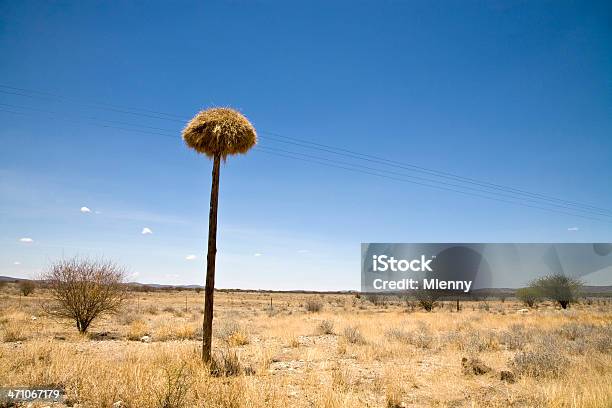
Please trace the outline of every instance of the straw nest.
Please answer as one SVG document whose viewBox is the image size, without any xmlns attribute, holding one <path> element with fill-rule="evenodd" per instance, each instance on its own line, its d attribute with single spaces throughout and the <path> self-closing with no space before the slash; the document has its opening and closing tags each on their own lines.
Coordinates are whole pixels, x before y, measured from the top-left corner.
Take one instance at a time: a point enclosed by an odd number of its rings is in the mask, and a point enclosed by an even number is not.
<svg viewBox="0 0 612 408">
<path fill-rule="evenodd" d="M 219 155 L 224 159 L 229 155 L 241 153 L 245 153 L 257 143 L 257 136 L 254 128 L 247 118 L 237 111 L 230 108 L 211 108 L 200 112 L 188 123 L 182 132 L 182 137 L 186 144 L 191 148 L 210 157 Z"/>
</svg>

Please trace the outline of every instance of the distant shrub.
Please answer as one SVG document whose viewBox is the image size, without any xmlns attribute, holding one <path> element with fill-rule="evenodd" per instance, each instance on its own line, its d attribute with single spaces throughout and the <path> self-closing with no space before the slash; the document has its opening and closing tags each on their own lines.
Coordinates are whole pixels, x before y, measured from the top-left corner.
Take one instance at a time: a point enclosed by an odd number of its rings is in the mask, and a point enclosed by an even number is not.
<svg viewBox="0 0 612 408">
<path fill-rule="evenodd" d="M 23 296 L 27 296 L 35 292 L 35 283 L 29 280 L 21 280 L 18 285 L 20 291 Z"/>
<path fill-rule="evenodd" d="M 554 274 L 540 278 L 530 283 L 530 287 L 534 289 L 544 297 L 556 302 L 564 309 L 565 309 L 572 303 L 576 302 L 583 286 L 583 282 L 577 279 L 560 274 Z"/>
<path fill-rule="evenodd" d="M 431 290 L 420 290 L 416 292 L 416 298 L 418 303 L 425 311 L 430 312 L 437 306 L 438 292 Z"/>
<path fill-rule="evenodd" d="M 334 325 L 333 321 L 329 320 L 324 320 L 319 323 L 318 328 L 318 332 L 322 334 L 334 334 Z"/>
<path fill-rule="evenodd" d="M 534 307 L 539 300 L 541 296 L 537 289 L 530 287 L 521 288 L 516 291 L 516 295 L 517 299 L 530 308 Z"/>
<path fill-rule="evenodd" d="M 365 338 L 363 336 L 358 328 L 354 326 L 349 326 L 344 329 L 343 334 L 347 341 L 352 344 L 365 344 L 366 342 Z"/>
<path fill-rule="evenodd" d="M 373 305 L 381 307 L 381 306 L 385 306 L 389 303 L 389 299 L 386 296 L 378 294 L 369 294 L 364 297 L 367 301 L 368 301 L 372 303 Z"/>
<path fill-rule="evenodd" d="M 319 300 L 315 299 L 310 299 L 306 301 L 305 306 L 306 310 L 309 312 L 317 312 L 321 311 L 323 307 L 323 303 Z"/>
</svg>

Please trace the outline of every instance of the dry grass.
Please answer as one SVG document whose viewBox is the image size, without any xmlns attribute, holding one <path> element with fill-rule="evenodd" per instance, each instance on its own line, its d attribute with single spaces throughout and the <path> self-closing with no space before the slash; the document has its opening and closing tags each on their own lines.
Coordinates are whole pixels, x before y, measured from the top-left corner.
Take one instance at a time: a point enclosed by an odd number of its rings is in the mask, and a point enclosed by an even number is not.
<svg viewBox="0 0 612 408">
<path fill-rule="evenodd" d="M 0 384 L 5 386 L 53 384 L 65 387 L 69 401 L 82 407 L 110 407 L 119 400 L 127 407 L 356 407 L 464 407 L 481 406 L 506 407 L 575 407 L 590 408 L 612 406 L 612 303 L 580 304 L 567 311 L 559 311 L 550 303 L 523 315 L 515 312 L 523 306 L 509 299 L 505 303 L 489 301 L 486 308 L 466 303 L 459 314 L 443 303 L 432 312 L 407 311 L 405 302 L 387 299 L 382 303 L 347 295 L 324 295 L 274 294 L 274 314 L 269 311 L 270 294 L 252 293 L 217 293 L 214 327 L 215 364 L 207 368 L 200 363 L 201 296 L 193 292 L 155 292 L 135 294 L 121 314 L 93 322 L 90 336 L 79 336 L 72 322 L 55 320 L 41 314 L 38 306 L 48 295 L 41 289 L 19 302 L 17 292 L 5 287 L 0 295 Z M 462 357 L 491 367 L 491 372 L 463 374 Z M 304 306 L 313 298 L 324 306 L 316 313 L 308 312 Z M 512 370 L 516 377 L 514 384 L 499 379 L 501 370 Z M 138 341 L 145 335 L 150 336 L 151 343 Z"/>
</svg>

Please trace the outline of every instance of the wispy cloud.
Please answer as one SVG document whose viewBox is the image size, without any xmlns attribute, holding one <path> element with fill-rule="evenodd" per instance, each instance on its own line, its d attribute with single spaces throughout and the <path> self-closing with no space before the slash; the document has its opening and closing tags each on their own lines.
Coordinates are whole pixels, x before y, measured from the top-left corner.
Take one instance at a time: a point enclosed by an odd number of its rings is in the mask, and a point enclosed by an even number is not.
<svg viewBox="0 0 612 408">
<path fill-rule="evenodd" d="M 15 265 L 21 265 L 21 262 L 20 261 L 16 261 L 12 263 Z"/>
<path fill-rule="evenodd" d="M 260 253 L 255 253 L 254 255 L 255 257 L 259 257 L 263 255 Z"/>
<path fill-rule="evenodd" d="M 20 238 L 19 241 L 23 243 L 33 243 L 33 239 L 28 237 L 22 237 L 24 238 Z"/>
<path fill-rule="evenodd" d="M 152 230 L 150 228 L 146 227 L 145 226 L 142 230 L 141 234 L 144 235 L 148 235 L 153 234 Z"/>
<path fill-rule="evenodd" d="M 84 206 L 80 208 L 80 212 L 83 213 L 91 213 L 91 209 L 85 206 Z"/>
<path fill-rule="evenodd" d="M 579 231 L 579 228 L 577 227 L 570 227 L 566 229 L 569 231 Z"/>
<path fill-rule="evenodd" d="M 193 254 L 192 254 L 185 256 L 185 259 L 190 261 L 193 260 L 197 259 L 197 256 Z"/>
</svg>

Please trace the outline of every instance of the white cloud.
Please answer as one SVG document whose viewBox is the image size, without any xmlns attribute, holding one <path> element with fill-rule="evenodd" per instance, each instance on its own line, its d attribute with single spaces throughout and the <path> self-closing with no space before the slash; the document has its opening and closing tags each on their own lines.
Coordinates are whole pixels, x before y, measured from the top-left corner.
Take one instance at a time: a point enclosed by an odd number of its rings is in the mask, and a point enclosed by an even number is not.
<svg viewBox="0 0 612 408">
<path fill-rule="evenodd" d="M 80 212 L 83 213 L 91 213 L 91 209 L 85 206 L 84 206 L 80 208 Z"/>
<path fill-rule="evenodd" d="M 24 238 L 20 238 L 19 241 L 23 243 L 32 243 L 33 241 L 33 239 L 28 237 L 22 237 Z"/>
<path fill-rule="evenodd" d="M 570 227 L 566 230 L 571 231 L 579 231 L 579 228 L 577 227 Z"/>
<path fill-rule="evenodd" d="M 153 233 L 151 229 L 147 227 L 144 227 L 142 230 L 141 234 L 146 235 L 151 234 Z"/>
<path fill-rule="evenodd" d="M 184 258 L 187 260 L 191 260 L 189 261 L 197 259 L 197 256 L 193 254 L 189 254 L 191 255 L 188 255 Z"/>
<path fill-rule="evenodd" d="M 15 265 L 21 265 L 21 262 L 20 261 L 16 261 L 12 263 Z"/>
<path fill-rule="evenodd" d="M 260 253 L 255 253 L 254 255 L 255 257 L 259 257 L 263 255 Z"/>
<path fill-rule="evenodd" d="M 127 277 L 130 279 L 133 279 L 138 277 L 140 274 L 139 272 L 135 272 L 131 274 Z"/>
</svg>

